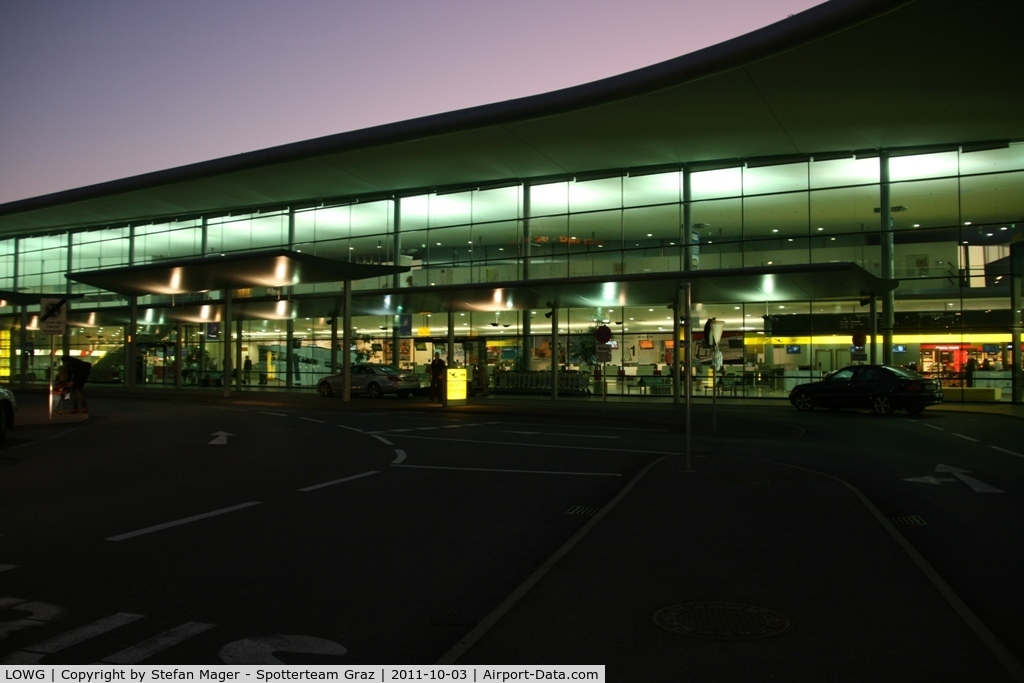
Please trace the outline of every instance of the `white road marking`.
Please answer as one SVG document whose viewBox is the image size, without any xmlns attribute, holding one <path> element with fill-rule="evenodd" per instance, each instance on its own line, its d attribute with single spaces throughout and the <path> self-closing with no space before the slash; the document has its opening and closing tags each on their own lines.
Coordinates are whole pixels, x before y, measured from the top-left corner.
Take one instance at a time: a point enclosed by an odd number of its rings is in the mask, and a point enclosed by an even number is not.
<svg viewBox="0 0 1024 683">
<path fill-rule="evenodd" d="M 108 541 L 120 541 L 182 525 L 220 515 L 261 504 L 261 501 L 252 501 L 246 503 L 201 514 L 166 523 L 145 528 L 107 538 Z"/>
<path fill-rule="evenodd" d="M 25 665 L 38 664 L 43 657 L 76 645 L 125 625 L 144 618 L 143 614 L 117 613 L 30 646 L 21 651 L 13 652 L 2 660 L 4 663 Z"/>
<path fill-rule="evenodd" d="M 299 419 L 312 422 L 320 423 L 322 424 L 326 422 L 323 420 L 305 417 L 300 417 Z"/>
<path fill-rule="evenodd" d="M 1012 455 L 1018 457 L 1024 458 L 1024 454 L 1019 453 L 1006 449 L 996 446 L 990 446 L 991 448 L 1004 453 Z"/>
<path fill-rule="evenodd" d="M 379 471 L 369 471 L 360 474 L 311 486 L 299 489 L 299 491 L 307 492 L 358 479 L 379 473 Z"/>
<path fill-rule="evenodd" d="M 227 445 L 227 436 L 233 436 L 233 434 L 222 431 L 213 433 L 216 438 L 207 444 L 210 445 Z"/>
<path fill-rule="evenodd" d="M 7 564 L 0 564 L 0 572 L 1 572 L 17 568 L 17 565 Z"/>
<path fill-rule="evenodd" d="M 380 441 L 386 445 L 393 446 L 394 444 L 383 437 L 377 434 L 373 434 L 372 436 Z"/>
<path fill-rule="evenodd" d="M 347 654 L 347 649 L 339 643 L 319 638 L 296 635 L 276 635 L 250 638 L 229 643 L 221 649 L 219 655 L 222 663 L 232 665 L 275 664 L 286 664 L 274 655 L 278 653 L 291 653 L 342 656 Z"/>
<path fill-rule="evenodd" d="M 100 660 L 102 663 L 113 664 L 134 664 L 142 661 L 158 653 L 215 627 L 216 625 L 198 622 L 188 622 L 183 624 Z"/>
<path fill-rule="evenodd" d="M 528 431 L 512 431 L 508 430 L 503 433 L 516 434 L 554 436 L 562 437 L 583 438 L 612 439 L 619 439 L 619 436 L 586 434 L 577 434 L 555 433 Z"/>
<path fill-rule="evenodd" d="M 967 475 L 968 470 L 940 464 L 937 464 L 935 468 L 935 474 L 944 473 L 949 474 L 953 477 L 941 477 L 932 475 L 903 479 L 906 481 L 936 485 L 946 482 L 959 481 L 967 485 L 977 493 L 1006 493 L 995 487 L 968 476 Z"/>
<path fill-rule="evenodd" d="M 923 425 L 934 430 L 941 431 L 945 431 L 945 429 L 934 425 L 928 424 Z M 907 420 L 910 421 L 914 421 L 912 420 Z"/>
<path fill-rule="evenodd" d="M 592 476 L 600 476 L 621 477 L 620 473 L 586 472 L 554 471 L 525 470 L 509 469 L 438 466 L 413 465 L 392 464 L 396 467 L 420 469 L 453 470 L 462 471 L 494 472 L 536 474 Z"/>
<path fill-rule="evenodd" d="M 666 456 L 676 455 L 678 453 L 671 451 L 659 451 L 625 448 L 604 448 L 592 446 L 578 446 L 559 444 L 524 444 L 520 442 L 506 442 L 477 440 L 401 434 L 395 437 L 402 438 L 448 441 L 484 444 L 513 446 L 521 448 L 552 448 L 564 450 L 574 450 L 620 452 L 651 454 Z"/>
<path fill-rule="evenodd" d="M 978 442 L 978 439 L 977 439 L 970 437 L 957 433 L 952 433 L 952 435 L 960 438 L 966 440 L 973 442 Z"/>
<path fill-rule="evenodd" d="M 345 425 L 340 425 L 339 423 L 338 427 L 342 428 L 361 433 L 363 432 L 363 430 L 358 428 L 352 427 Z"/>
<path fill-rule="evenodd" d="M 258 411 L 262 414 L 276 416 L 287 417 L 288 415 L 289 414 L 280 413 L 265 411 Z"/>
<path fill-rule="evenodd" d="M 403 450 L 399 449 L 395 449 L 396 456 L 395 460 L 392 461 L 392 465 L 396 464 L 401 463 L 407 458 L 406 454 Z"/>
</svg>

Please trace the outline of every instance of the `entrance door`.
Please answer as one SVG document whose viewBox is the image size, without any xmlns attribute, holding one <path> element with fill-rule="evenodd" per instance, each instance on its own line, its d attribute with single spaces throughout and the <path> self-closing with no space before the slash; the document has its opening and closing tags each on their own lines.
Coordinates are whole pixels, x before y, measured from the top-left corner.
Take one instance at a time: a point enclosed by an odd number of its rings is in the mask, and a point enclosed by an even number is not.
<svg viewBox="0 0 1024 683">
<path fill-rule="evenodd" d="M 833 371 L 833 357 L 832 350 L 828 349 L 816 349 L 815 353 L 816 369 L 823 373 L 827 373 Z"/>
<path fill-rule="evenodd" d="M 851 364 L 851 351 L 847 348 L 840 348 L 835 350 L 835 356 L 836 368 L 842 368 Z"/>
</svg>

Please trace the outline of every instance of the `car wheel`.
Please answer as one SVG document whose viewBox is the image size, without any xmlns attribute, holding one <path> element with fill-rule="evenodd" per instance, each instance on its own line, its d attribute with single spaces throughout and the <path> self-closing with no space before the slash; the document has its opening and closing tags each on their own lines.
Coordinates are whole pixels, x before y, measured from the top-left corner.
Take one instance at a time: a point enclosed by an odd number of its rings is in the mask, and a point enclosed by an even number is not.
<svg viewBox="0 0 1024 683">
<path fill-rule="evenodd" d="M 879 415 L 887 415 L 893 412 L 893 407 L 891 399 L 887 394 L 877 394 L 872 399 L 872 408 L 875 413 Z"/>
<path fill-rule="evenodd" d="M 906 407 L 907 412 L 912 415 L 917 415 L 923 412 L 926 406 L 920 405 L 910 405 Z"/>
<path fill-rule="evenodd" d="M 324 397 L 331 397 L 333 393 L 329 382 L 325 381 L 321 381 L 317 386 L 317 390 L 320 395 Z"/>
<path fill-rule="evenodd" d="M 792 401 L 794 406 L 799 410 L 804 412 L 813 410 L 814 406 L 814 402 L 812 397 L 808 393 L 801 391 L 794 396 Z"/>
<path fill-rule="evenodd" d="M 367 387 L 367 394 L 372 398 L 377 399 L 383 397 L 383 392 L 379 384 L 375 383 L 370 383 Z"/>
</svg>

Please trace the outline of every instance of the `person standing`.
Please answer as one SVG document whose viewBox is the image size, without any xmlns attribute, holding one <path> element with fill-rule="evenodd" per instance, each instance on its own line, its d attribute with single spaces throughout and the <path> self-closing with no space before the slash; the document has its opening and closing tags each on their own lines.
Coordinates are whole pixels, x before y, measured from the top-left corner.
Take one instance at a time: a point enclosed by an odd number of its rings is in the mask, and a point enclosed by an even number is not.
<svg viewBox="0 0 1024 683">
<path fill-rule="evenodd" d="M 250 384 L 251 375 L 252 367 L 252 362 L 249 356 L 246 354 L 243 366 L 244 373 L 243 376 L 243 384 Z"/>
<path fill-rule="evenodd" d="M 442 392 L 442 383 L 445 377 L 446 363 L 442 358 L 440 352 L 435 352 L 430 368 L 431 385 L 430 388 L 430 400 L 434 402 L 435 398 L 441 402 Z"/>
</svg>

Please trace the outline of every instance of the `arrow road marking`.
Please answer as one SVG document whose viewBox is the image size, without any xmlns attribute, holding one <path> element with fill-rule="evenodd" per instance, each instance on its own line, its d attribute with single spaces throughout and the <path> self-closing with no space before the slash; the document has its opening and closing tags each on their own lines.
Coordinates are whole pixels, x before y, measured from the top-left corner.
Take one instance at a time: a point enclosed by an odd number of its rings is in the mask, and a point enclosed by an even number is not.
<svg viewBox="0 0 1024 683">
<path fill-rule="evenodd" d="M 944 482 L 950 482 L 959 481 L 967 485 L 977 493 L 1005 493 L 1004 491 L 980 481 L 967 475 L 968 470 L 964 470 L 960 468 L 938 464 L 935 469 L 935 474 L 944 473 L 952 474 L 952 477 L 942 477 L 930 475 L 926 476 L 903 479 L 906 481 L 936 485 L 939 485 Z"/>
<path fill-rule="evenodd" d="M 227 436 L 233 436 L 233 434 L 222 431 L 213 433 L 216 438 L 207 445 L 227 445 Z"/>
</svg>

